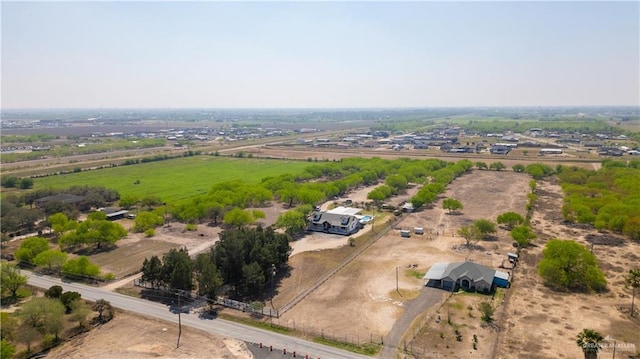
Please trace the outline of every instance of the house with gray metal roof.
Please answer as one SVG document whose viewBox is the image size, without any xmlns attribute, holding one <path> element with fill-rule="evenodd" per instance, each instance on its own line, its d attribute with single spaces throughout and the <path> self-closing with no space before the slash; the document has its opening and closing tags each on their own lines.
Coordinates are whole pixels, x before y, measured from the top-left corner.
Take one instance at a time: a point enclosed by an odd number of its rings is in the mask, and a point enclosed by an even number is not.
<svg viewBox="0 0 640 359">
<path fill-rule="evenodd" d="M 461 262 L 451 263 L 445 262 L 435 263 L 424 276 L 425 286 L 432 286 L 450 290 L 454 290 L 458 288 L 483 292 L 491 292 L 496 286 L 503 287 L 508 287 L 509 274 L 492 269 L 473 262 Z"/>
<path fill-rule="evenodd" d="M 307 229 L 311 231 L 315 231 L 335 234 L 350 235 L 358 231 L 360 227 L 359 219 L 353 215 L 342 213 L 334 213 L 319 211 L 314 211 L 308 218 L 308 224 Z"/>
</svg>

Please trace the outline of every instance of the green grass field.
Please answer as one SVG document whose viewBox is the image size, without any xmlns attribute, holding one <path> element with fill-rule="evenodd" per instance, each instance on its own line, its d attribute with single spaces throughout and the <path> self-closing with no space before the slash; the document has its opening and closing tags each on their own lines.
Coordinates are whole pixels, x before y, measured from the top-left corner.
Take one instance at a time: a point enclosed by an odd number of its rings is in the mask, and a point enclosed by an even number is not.
<svg viewBox="0 0 640 359">
<path fill-rule="evenodd" d="M 207 192 L 215 183 L 233 180 L 240 180 L 250 183 L 258 183 L 264 177 L 281 175 L 287 173 L 298 173 L 311 164 L 306 162 L 283 160 L 215 157 L 210 156 L 195 156 L 148 163 L 124 166 L 34 179 L 34 189 L 53 188 L 64 188 L 76 185 L 101 186 L 116 190 L 123 196 L 128 195 L 136 195 L 142 197 L 152 195 L 160 197 L 164 201 L 173 204 L 179 203 L 199 194 Z M 141 183 L 135 185 L 136 180 Z"/>
</svg>

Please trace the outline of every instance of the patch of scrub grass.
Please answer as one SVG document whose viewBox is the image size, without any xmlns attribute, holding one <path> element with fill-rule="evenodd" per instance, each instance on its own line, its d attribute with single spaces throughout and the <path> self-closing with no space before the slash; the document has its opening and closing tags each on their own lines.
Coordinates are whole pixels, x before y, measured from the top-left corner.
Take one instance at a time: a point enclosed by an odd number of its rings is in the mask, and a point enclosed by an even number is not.
<svg viewBox="0 0 640 359">
<path fill-rule="evenodd" d="M 405 275 L 408 277 L 411 277 L 419 279 L 423 279 L 423 278 L 426 273 L 426 272 L 417 271 L 413 269 L 409 269 L 405 271 Z"/>
<path fill-rule="evenodd" d="M 411 289 L 400 289 L 397 292 L 394 288 L 394 290 L 390 291 L 388 295 L 393 300 L 405 301 L 412 300 L 418 297 L 420 293 L 420 291 L 419 290 Z"/>
<path fill-rule="evenodd" d="M 504 288 L 496 288 L 494 295 L 494 299 L 497 303 L 501 303 L 503 300 L 506 294 L 506 289 Z"/>
<path fill-rule="evenodd" d="M 269 322 L 264 322 L 250 319 L 250 318 L 239 317 L 223 313 L 218 314 L 219 318 L 251 326 L 274 332 L 282 334 L 292 334 L 293 330 L 289 328 L 279 325 L 273 324 Z"/>
<path fill-rule="evenodd" d="M 132 297 L 138 298 L 142 298 L 141 297 L 140 291 L 135 288 L 125 287 L 119 287 L 121 288 L 117 288 L 114 290 L 118 293 Z"/>
<path fill-rule="evenodd" d="M 327 337 L 316 337 L 312 339 L 314 342 L 341 349 L 356 353 L 365 355 L 374 356 L 382 349 L 382 345 L 377 343 L 368 343 L 361 345 L 351 343 L 347 343 L 326 338 Z"/>
</svg>

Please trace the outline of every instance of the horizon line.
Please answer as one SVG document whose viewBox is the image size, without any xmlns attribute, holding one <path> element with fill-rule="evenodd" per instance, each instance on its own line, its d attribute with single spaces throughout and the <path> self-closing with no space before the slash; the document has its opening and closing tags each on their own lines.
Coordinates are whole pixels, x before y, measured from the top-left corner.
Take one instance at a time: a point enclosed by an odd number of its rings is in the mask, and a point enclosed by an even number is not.
<svg viewBox="0 0 640 359">
<path fill-rule="evenodd" d="M 414 110 L 418 109 L 422 110 L 433 109 L 502 109 L 525 108 L 531 109 L 540 108 L 636 108 L 640 109 L 640 104 L 634 105 L 504 105 L 500 106 L 496 105 L 472 105 L 450 106 L 399 106 L 377 107 L 196 107 L 198 106 L 190 107 L 18 107 L 4 108 L 0 107 L 0 112 L 7 111 L 47 111 L 70 110 Z"/>
</svg>

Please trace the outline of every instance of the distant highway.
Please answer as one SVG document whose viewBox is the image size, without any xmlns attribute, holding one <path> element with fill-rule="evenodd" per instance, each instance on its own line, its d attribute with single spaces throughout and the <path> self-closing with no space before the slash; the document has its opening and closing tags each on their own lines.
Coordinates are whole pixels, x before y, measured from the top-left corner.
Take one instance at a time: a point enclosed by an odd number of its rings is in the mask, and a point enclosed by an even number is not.
<svg viewBox="0 0 640 359">
<path fill-rule="evenodd" d="M 301 357 L 308 355 L 312 358 L 334 358 L 355 359 L 372 358 L 367 356 L 361 355 L 315 343 L 295 337 L 291 337 L 276 333 L 220 319 L 200 319 L 197 314 L 190 313 L 181 315 L 181 321 L 183 325 L 219 335 L 253 343 L 262 343 L 266 345 L 271 345 L 279 350 L 286 349 L 289 354 L 294 351 Z M 82 298 L 92 301 L 104 299 L 110 302 L 112 306 L 124 310 L 141 315 L 167 321 L 177 325 L 178 315 L 170 312 L 167 306 L 161 304 L 108 291 L 102 288 L 94 287 L 76 283 L 66 283 L 57 278 L 46 276 L 41 276 L 28 271 L 22 271 L 28 278 L 28 284 L 45 289 L 49 288 L 54 285 L 59 285 L 66 291 L 75 291 L 81 294 Z M 182 337 L 182 341 L 188 341 L 189 337 Z"/>
</svg>

